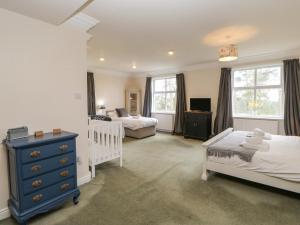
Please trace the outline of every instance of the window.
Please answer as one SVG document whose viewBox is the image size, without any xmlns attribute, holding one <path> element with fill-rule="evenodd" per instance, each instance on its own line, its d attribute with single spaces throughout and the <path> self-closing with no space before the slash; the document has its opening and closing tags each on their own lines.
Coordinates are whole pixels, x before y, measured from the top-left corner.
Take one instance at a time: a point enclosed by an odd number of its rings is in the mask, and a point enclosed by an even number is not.
<svg viewBox="0 0 300 225">
<path fill-rule="evenodd" d="M 272 66 L 238 70 L 233 71 L 233 115 L 237 117 L 251 117 L 274 118 L 283 117 L 283 107 L 282 68 L 279 64 L 278 66 Z"/>
<path fill-rule="evenodd" d="M 170 77 L 166 78 L 163 78 L 153 79 L 152 91 L 153 95 L 152 102 L 152 111 L 154 112 L 175 113 L 176 103 L 176 78 L 174 77 Z"/>
</svg>

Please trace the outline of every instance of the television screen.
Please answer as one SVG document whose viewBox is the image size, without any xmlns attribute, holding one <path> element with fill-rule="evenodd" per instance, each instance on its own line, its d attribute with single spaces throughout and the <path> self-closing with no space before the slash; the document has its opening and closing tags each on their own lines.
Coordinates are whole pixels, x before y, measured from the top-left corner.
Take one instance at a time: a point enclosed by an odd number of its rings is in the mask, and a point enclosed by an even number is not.
<svg viewBox="0 0 300 225">
<path fill-rule="evenodd" d="M 211 99 L 209 98 L 190 98 L 190 110 L 194 110 L 205 111 L 210 112 L 211 110 Z"/>
</svg>

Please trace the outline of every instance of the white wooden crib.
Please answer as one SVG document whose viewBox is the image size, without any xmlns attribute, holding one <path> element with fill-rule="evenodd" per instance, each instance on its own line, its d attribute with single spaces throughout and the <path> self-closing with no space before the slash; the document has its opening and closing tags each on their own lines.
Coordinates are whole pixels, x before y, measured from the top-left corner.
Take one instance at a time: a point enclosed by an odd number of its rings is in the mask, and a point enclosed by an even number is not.
<svg viewBox="0 0 300 225">
<path fill-rule="evenodd" d="M 96 177 L 95 176 L 95 166 L 102 163 L 118 158 L 120 158 L 120 165 L 122 168 L 122 147 L 123 129 L 121 121 L 111 121 L 91 120 L 89 119 L 88 133 L 89 147 L 89 164 L 91 168 L 92 178 Z"/>
</svg>

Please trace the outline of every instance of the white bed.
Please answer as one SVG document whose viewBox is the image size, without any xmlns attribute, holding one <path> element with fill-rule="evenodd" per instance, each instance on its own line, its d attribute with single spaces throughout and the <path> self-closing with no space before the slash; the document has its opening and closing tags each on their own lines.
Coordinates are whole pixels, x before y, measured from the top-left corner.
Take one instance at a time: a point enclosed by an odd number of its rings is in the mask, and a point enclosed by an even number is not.
<svg viewBox="0 0 300 225">
<path fill-rule="evenodd" d="M 239 158 L 239 156 L 227 157 L 208 156 L 207 151 L 210 146 L 225 143 L 226 139 L 228 139 L 238 131 L 233 131 L 233 129 L 229 128 L 201 145 L 205 148 L 204 154 L 205 160 L 203 167 L 202 179 L 207 181 L 207 171 L 212 171 L 240 178 L 286 190 L 298 193 L 300 193 L 300 137 L 273 135 L 271 140 L 267 141 L 270 146 L 270 150 L 266 152 L 257 151 L 253 156 L 251 161 L 247 162 Z"/>
<path fill-rule="evenodd" d="M 138 139 L 147 137 L 152 136 L 156 134 L 156 128 L 158 121 L 158 119 L 139 116 L 135 116 L 119 117 L 118 116 L 115 110 L 110 110 L 112 111 L 107 111 L 107 115 L 114 121 L 121 121 L 124 129 L 125 136 L 129 137 L 138 138 Z"/>
<path fill-rule="evenodd" d="M 153 118 L 144 117 L 140 116 L 130 116 L 126 117 L 112 117 L 112 120 L 117 121 L 122 121 L 124 128 L 127 128 L 133 130 L 137 130 L 143 128 L 156 126 L 158 122 L 157 119 Z"/>
</svg>

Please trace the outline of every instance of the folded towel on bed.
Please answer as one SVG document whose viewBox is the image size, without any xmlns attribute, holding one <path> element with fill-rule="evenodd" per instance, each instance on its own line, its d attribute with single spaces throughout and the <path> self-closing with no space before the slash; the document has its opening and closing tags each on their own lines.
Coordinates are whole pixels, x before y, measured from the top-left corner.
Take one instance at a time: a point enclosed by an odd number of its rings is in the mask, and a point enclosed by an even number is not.
<svg viewBox="0 0 300 225">
<path fill-rule="evenodd" d="M 272 135 L 266 132 L 259 128 L 255 128 L 253 131 L 253 132 L 248 133 L 247 137 L 260 137 L 264 140 L 272 140 Z"/>
<path fill-rule="evenodd" d="M 268 137 L 269 139 L 271 135 L 266 136 L 267 134 L 262 130 L 258 128 L 255 128 L 252 134 L 252 135 L 246 137 L 244 142 L 242 142 L 240 146 L 241 146 L 248 149 L 252 149 L 260 151 L 268 151 L 269 149 L 269 143 L 268 143 L 262 140 Z"/>
<path fill-rule="evenodd" d="M 252 144 L 248 142 L 244 142 L 239 145 L 243 147 L 243 148 L 256 150 L 259 151 L 265 152 L 269 151 L 270 146 L 268 145 L 270 144 L 264 141 L 260 144 Z"/>
<path fill-rule="evenodd" d="M 245 138 L 245 142 L 252 145 L 258 145 L 263 143 L 263 138 L 261 137 L 251 136 L 253 137 L 247 137 Z"/>
<path fill-rule="evenodd" d="M 265 131 L 263 131 L 263 130 L 259 128 L 255 128 L 253 131 L 254 136 L 260 137 L 264 137 L 265 135 Z"/>
<path fill-rule="evenodd" d="M 262 137 L 260 137 L 264 140 L 272 140 L 272 135 L 269 133 L 264 133 L 266 134 Z M 251 132 L 247 134 L 247 137 L 256 137 L 253 132 Z"/>
<path fill-rule="evenodd" d="M 134 116 L 130 116 L 134 119 L 140 119 L 141 117 L 141 115 L 138 115 Z"/>
<path fill-rule="evenodd" d="M 272 135 L 268 133 L 265 133 L 265 136 L 262 138 L 265 140 L 272 140 Z"/>
</svg>

